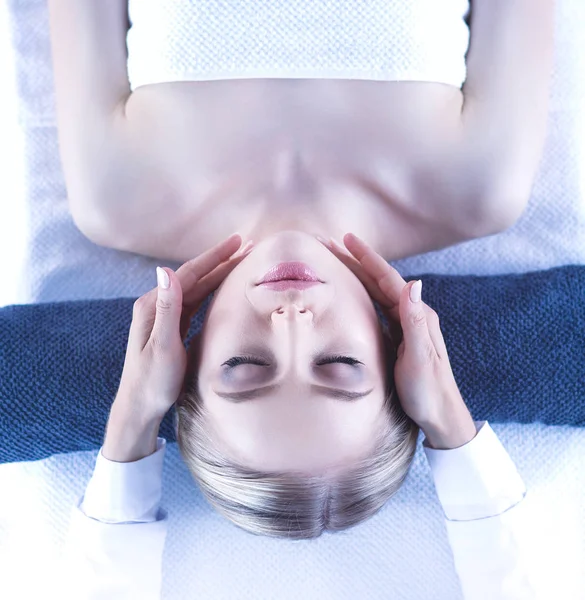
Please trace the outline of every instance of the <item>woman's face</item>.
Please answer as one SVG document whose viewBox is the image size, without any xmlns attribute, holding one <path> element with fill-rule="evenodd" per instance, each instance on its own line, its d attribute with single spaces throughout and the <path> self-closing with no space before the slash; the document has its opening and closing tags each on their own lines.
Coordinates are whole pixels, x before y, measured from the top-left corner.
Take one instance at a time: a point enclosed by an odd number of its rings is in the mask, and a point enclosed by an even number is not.
<svg viewBox="0 0 585 600">
<path fill-rule="evenodd" d="M 217 441 L 229 457 L 257 470 L 292 470 L 315 474 L 353 462 L 368 453 L 373 446 L 378 428 L 384 419 L 385 374 L 383 333 L 372 300 L 359 280 L 347 267 L 311 235 L 294 231 L 284 231 L 265 239 L 233 270 L 216 291 L 208 309 L 199 344 L 199 391 Z M 273 290 L 258 284 L 272 267 L 287 261 L 299 261 L 307 264 L 323 282 L 304 289 Z M 348 356 L 361 362 L 356 365 L 343 363 L 317 364 L 336 356 Z M 224 365 L 234 357 L 250 357 L 264 364 Z M 341 394 L 368 393 L 358 399 L 348 399 Z M 233 397 L 247 391 L 243 398 Z"/>
</svg>

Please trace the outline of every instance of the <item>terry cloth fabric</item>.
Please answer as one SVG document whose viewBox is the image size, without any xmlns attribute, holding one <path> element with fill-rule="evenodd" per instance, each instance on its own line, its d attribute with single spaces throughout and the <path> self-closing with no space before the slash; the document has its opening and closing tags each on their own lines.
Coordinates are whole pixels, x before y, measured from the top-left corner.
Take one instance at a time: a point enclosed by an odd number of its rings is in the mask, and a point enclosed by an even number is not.
<svg viewBox="0 0 585 600">
<path fill-rule="evenodd" d="M 168 513 L 168 529 L 163 554 L 161 600 L 360 600 L 463 600 L 446 531 L 445 518 L 435 490 L 421 435 L 409 474 L 397 494 L 374 517 L 354 528 L 335 534 L 326 534 L 315 540 L 284 540 L 252 535 L 230 523 L 207 503 L 182 459 L 177 443 L 167 443 L 163 466 L 161 507 Z M 585 428 L 509 424 L 492 424 L 493 430 L 510 456 L 528 490 L 521 507 L 526 517 L 521 526 L 527 537 L 501 541 L 522 546 L 522 558 L 543 600 L 582 600 L 585 596 L 585 465 Z M 86 490 L 96 464 L 97 450 L 57 455 L 40 461 L 0 465 L 0 597 L 12 600 L 63 597 L 63 580 L 71 571 L 71 563 L 60 564 L 74 507 Z"/>
<path fill-rule="evenodd" d="M 469 12 L 469 0 L 386 0 L 317 2 L 311 0 L 234 0 L 227 2 L 221 0 L 129 0 L 130 28 L 127 38 L 129 78 L 132 90 L 142 85 L 165 82 L 249 78 L 301 78 L 429 81 L 461 87 L 466 77 L 465 57 L 469 42 L 469 29 L 465 20 Z"/>
<path fill-rule="evenodd" d="M 533 576 L 524 546 L 532 544 L 533 528 L 525 529 L 529 505 L 525 500 L 527 489 L 511 458 L 488 422 L 475 422 L 476 437 L 463 446 L 450 450 L 436 450 L 423 443 L 438 497 L 446 517 L 445 524 L 456 569 L 465 598 L 511 600 L 525 598 L 550 600 L 538 593 L 538 584 Z M 130 463 L 117 463 L 104 458 L 102 451 L 98 456 L 95 469 L 84 495 L 73 509 L 68 534 L 62 580 L 72 584 L 67 590 L 70 600 L 93 597 L 136 597 L 142 600 L 161 600 L 162 567 L 169 517 L 161 503 L 163 461 L 167 450 L 165 438 L 158 437 L 156 451 L 151 455 Z M 322 590 L 313 590 L 313 595 L 322 600 Z M 271 597 L 283 598 L 275 589 Z M 353 598 L 364 596 L 354 593 Z"/>
<path fill-rule="evenodd" d="M 585 266 L 575 265 L 526 274 L 498 276 L 455 276 L 423 275 L 423 300 L 438 312 L 455 379 L 474 419 L 498 423 L 506 422 L 585 426 Z M 41 459 L 56 453 L 95 450 L 101 446 L 110 408 L 117 392 L 123 367 L 134 298 L 8 306 L 0 310 L 0 429 L 2 436 L 0 463 Z M 174 413 L 171 409 L 162 423 L 160 436 L 175 442 Z M 194 319 L 185 344 L 200 330 L 209 298 Z"/>
</svg>

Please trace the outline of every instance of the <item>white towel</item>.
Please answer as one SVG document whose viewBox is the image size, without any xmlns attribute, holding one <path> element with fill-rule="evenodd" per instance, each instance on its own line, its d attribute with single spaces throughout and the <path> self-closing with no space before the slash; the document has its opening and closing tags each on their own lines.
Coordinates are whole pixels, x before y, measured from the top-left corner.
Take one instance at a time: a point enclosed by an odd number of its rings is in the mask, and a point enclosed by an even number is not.
<svg viewBox="0 0 585 600">
<path fill-rule="evenodd" d="M 462 600 L 445 531 L 443 514 L 434 490 L 431 473 L 422 449 L 421 436 L 411 471 L 401 490 L 376 516 L 355 528 L 336 534 L 326 534 L 307 544 L 249 535 L 221 517 L 203 499 L 179 455 L 177 444 L 169 444 L 164 463 L 162 505 L 169 513 L 168 533 L 163 558 L 163 599 L 242 600 L 359 600 Z M 492 426 L 512 458 L 527 487 L 526 505 L 529 538 L 519 541 L 528 555 L 528 563 L 544 599 L 580 600 L 585 599 L 585 465 L 585 429 L 509 424 Z M 58 596 L 50 586 L 59 584 L 55 579 L 65 539 L 71 508 L 83 493 L 95 466 L 96 451 L 58 455 L 38 462 L 1 465 L 0 474 L 0 597 L 15 600 Z"/>
<path fill-rule="evenodd" d="M 253 78 L 317 78 L 432 81 L 461 87 L 466 75 L 465 58 L 469 41 L 469 30 L 465 20 L 469 10 L 469 0 L 371 0 L 364 2 L 349 0 L 318 2 L 311 0 L 198 0 L 129 0 L 129 12 L 132 25 L 127 38 L 129 75 L 132 89 L 145 84 L 178 81 Z"/>
</svg>

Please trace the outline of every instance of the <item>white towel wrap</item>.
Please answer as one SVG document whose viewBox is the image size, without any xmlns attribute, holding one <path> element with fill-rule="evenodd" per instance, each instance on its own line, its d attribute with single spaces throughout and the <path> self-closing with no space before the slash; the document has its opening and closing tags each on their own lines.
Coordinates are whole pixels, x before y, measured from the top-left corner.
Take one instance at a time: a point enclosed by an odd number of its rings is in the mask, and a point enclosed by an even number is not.
<svg viewBox="0 0 585 600">
<path fill-rule="evenodd" d="M 331 1 L 293 0 L 129 0 L 129 11 L 131 26 L 127 36 L 129 77 L 132 88 L 161 82 L 253 78 L 309 78 L 429 81 L 461 87 L 466 77 L 465 57 L 469 43 L 469 29 L 465 20 L 469 12 L 469 0 L 337 0 Z"/>
</svg>

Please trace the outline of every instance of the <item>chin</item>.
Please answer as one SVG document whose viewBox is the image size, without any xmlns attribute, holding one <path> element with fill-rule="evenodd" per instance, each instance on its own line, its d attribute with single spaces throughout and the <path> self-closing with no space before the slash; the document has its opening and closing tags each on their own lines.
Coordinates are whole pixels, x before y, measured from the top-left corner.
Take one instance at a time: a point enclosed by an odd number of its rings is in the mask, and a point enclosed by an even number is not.
<svg viewBox="0 0 585 600">
<path fill-rule="evenodd" d="M 281 231 L 272 235 L 269 239 L 278 240 L 305 240 L 308 238 L 313 239 L 316 241 L 314 236 L 310 234 L 300 230 L 289 229 Z"/>
<path fill-rule="evenodd" d="M 289 249 L 292 251 L 301 251 L 305 256 L 308 249 L 310 252 L 315 249 L 322 247 L 315 235 L 307 233 L 303 231 L 295 230 L 286 230 L 278 233 L 270 238 L 271 245 L 276 249 Z M 294 256 L 290 258 L 294 260 Z"/>
</svg>

